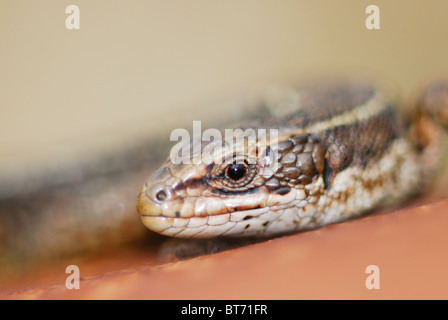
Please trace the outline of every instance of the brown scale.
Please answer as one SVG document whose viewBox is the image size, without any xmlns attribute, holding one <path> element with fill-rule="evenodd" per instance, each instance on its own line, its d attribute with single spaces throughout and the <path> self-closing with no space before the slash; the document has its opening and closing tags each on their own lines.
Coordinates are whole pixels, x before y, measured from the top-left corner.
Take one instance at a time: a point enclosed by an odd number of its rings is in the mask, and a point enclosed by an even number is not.
<svg viewBox="0 0 448 320">
<path fill-rule="evenodd" d="M 276 190 L 282 187 L 293 187 L 297 185 L 306 185 L 312 182 L 315 177 L 323 170 L 324 162 L 325 149 L 321 144 L 319 139 L 311 135 L 304 134 L 291 137 L 290 139 L 283 141 L 278 144 L 278 151 L 280 156 L 279 160 L 280 166 L 273 176 L 267 177 L 265 185 L 269 190 Z"/>
<path fill-rule="evenodd" d="M 273 175 L 264 178 L 270 182 L 265 186 L 274 191 L 282 187 L 291 187 L 310 184 L 319 174 L 323 174 L 325 189 L 329 189 L 336 175 L 351 165 L 366 168 L 372 159 L 377 159 L 383 156 L 395 139 L 403 135 L 403 127 L 398 119 L 394 109 L 387 107 L 379 114 L 366 120 L 331 128 L 315 135 L 307 134 L 297 135 L 279 143 L 278 147 L 280 167 Z M 303 128 L 307 125 L 330 118 L 336 110 L 325 111 L 324 104 L 320 98 L 315 97 L 304 104 L 313 106 L 299 110 L 296 114 L 286 117 L 280 121 Z M 359 91 L 355 96 L 351 92 L 341 91 L 332 103 L 339 112 L 349 110 L 367 101 L 372 97 L 373 92 L 369 89 Z M 350 104 L 346 100 L 347 96 L 351 97 Z M 315 110 L 311 115 L 308 114 L 310 109 Z"/>
<path fill-rule="evenodd" d="M 342 126 L 324 131 L 321 136 L 322 140 L 328 147 L 329 159 L 328 159 L 330 167 L 337 173 L 343 170 L 350 165 L 359 165 L 365 168 L 369 163 L 373 163 L 372 159 L 380 159 L 388 149 L 392 142 L 398 137 L 403 136 L 402 126 L 397 118 L 396 111 L 389 107 L 378 115 L 360 122 L 356 122 L 350 125 Z"/>
</svg>

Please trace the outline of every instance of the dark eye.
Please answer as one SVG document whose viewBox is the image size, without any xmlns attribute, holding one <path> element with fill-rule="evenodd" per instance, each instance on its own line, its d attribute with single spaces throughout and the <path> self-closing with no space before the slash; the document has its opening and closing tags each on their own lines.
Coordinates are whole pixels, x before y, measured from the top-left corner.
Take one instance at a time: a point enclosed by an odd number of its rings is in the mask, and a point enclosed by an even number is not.
<svg viewBox="0 0 448 320">
<path fill-rule="evenodd" d="M 229 166 L 228 167 L 226 171 L 227 175 L 227 177 L 230 179 L 234 181 L 237 181 L 243 178 L 247 175 L 247 166 L 243 164 L 233 164 Z"/>
<path fill-rule="evenodd" d="M 156 195 L 157 200 L 162 201 L 162 202 L 166 200 L 167 199 L 167 195 L 165 191 L 161 190 L 162 191 L 159 191 Z"/>
</svg>

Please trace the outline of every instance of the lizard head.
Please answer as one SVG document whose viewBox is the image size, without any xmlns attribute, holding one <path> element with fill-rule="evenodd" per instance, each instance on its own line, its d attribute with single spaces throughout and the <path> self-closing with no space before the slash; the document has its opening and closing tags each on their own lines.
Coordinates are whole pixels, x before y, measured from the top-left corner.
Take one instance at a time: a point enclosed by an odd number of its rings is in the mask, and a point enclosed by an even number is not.
<svg viewBox="0 0 448 320">
<path fill-rule="evenodd" d="M 314 135 L 303 133 L 292 135 L 271 135 L 251 141 L 243 134 L 231 139 L 217 139 L 205 145 L 193 139 L 186 144 L 181 143 L 172 149 L 172 155 L 187 145 L 193 149 L 194 154 L 176 158 L 172 156 L 149 178 L 141 190 L 138 199 L 137 209 L 145 226 L 152 230 L 165 235 L 177 237 L 198 237 L 271 235 L 289 230 L 293 231 L 303 227 L 294 207 L 304 207 L 310 202 L 316 203 L 324 184 L 322 175 L 325 165 L 325 149 Z M 194 152 L 196 144 L 198 151 Z"/>
</svg>

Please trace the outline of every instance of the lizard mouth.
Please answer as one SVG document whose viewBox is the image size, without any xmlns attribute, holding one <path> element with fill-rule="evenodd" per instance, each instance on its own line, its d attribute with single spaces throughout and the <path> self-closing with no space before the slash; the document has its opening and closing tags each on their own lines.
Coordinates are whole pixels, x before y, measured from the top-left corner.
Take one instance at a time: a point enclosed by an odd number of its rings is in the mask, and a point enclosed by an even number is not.
<svg viewBox="0 0 448 320">
<path fill-rule="evenodd" d="M 258 219 L 260 215 L 266 214 L 269 210 L 267 207 L 263 208 L 251 209 L 204 216 L 199 216 L 183 217 L 179 215 L 167 216 L 163 211 L 162 205 L 151 200 L 144 191 L 139 194 L 137 205 L 137 209 L 140 215 L 142 223 L 150 230 L 167 236 L 182 238 L 209 238 L 219 236 L 231 236 L 252 231 L 251 225 L 258 224 L 262 226 L 267 224 L 265 219 Z"/>
</svg>

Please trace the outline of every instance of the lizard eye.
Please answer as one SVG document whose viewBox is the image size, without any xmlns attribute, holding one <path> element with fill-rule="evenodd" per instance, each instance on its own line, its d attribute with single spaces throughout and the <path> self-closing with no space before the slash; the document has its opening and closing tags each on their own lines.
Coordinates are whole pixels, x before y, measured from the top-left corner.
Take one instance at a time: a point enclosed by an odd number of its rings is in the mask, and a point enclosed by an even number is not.
<svg viewBox="0 0 448 320">
<path fill-rule="evenodd" d="M 226 170 L 226 177 L 234 182 L 237 182 L 242 179 L 245 178 L 248 172 L 248 169 L 246 164 L 233 164 L 228 166 Z"/>
<path fill-rule="evenodd" d="M 233 156 L 233 162 L 223 162 L 223 164 L 219 166 L 215 166 L 211 172 L 208 175 L 207 183 L 213 188 L 227 192 L 228 191 L 240 191 L 254 188 L 253 181 L 258 172 L 257 166 L 254 164 L 250 164 L 247 159 L 240 159 L 236 160 Z"/>
</svg>

